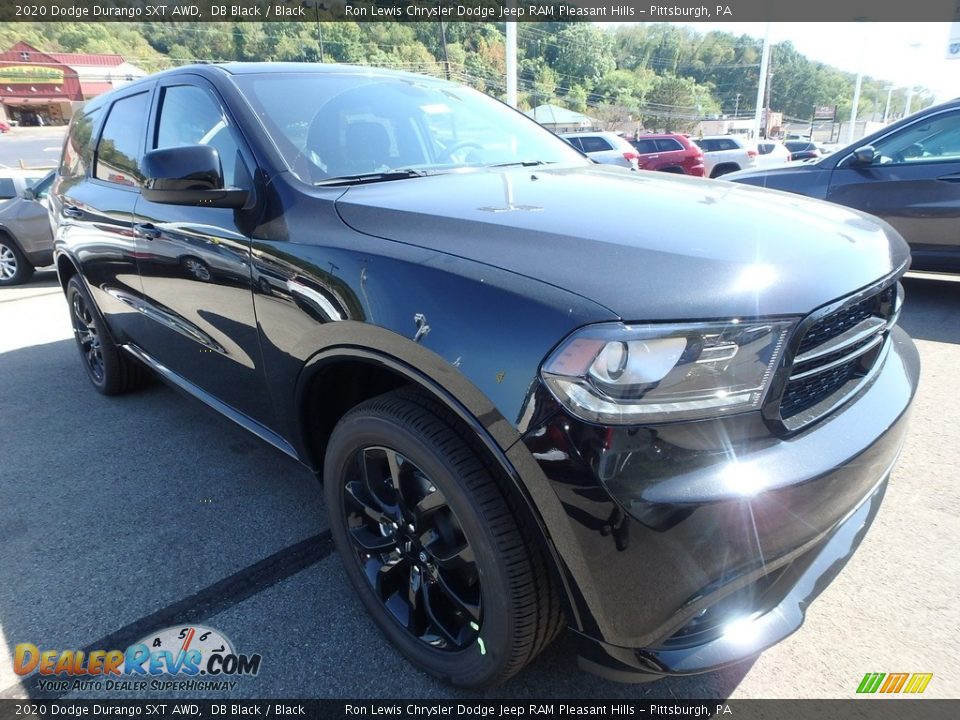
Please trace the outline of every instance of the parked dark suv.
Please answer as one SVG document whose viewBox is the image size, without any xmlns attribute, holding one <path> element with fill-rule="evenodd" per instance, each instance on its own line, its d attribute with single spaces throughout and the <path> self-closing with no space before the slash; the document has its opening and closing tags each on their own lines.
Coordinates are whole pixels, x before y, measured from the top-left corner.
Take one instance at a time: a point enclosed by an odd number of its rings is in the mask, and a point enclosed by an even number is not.
<svg viewBox="0 0 960 720">
<path fill-rule="evenodd" d="M 423 76 L 336 66 L 235 64 L 185 67 L 146 78 L 88 102 L 72 123 L 53 193 L 56 261 L 86 373 L 105 395 L 135 389 L 149 370 L 222 413 L 322 476 L 332 535 L 360 599 L 388 639 L 417 666 L 461 686 L 487 686 L 518 672 L 567 625 L 579 640 L 583 667 L 622 680 L 707 671 L 755 654 L 798 629 L 809 603 L 853 552 L 876 512 L 901 443 L 919 372 L 915 346 L 896 325 L 908 247 L 888 225 L 860 212 L 756 189 L 597 165 L 521 114 L 475 91 Z M 625 206 L 644 216 L 644 224 L 618 222 Z"/>
<path fill-rule="evenodd" d="M 890 223 L 911 245 L 913 270 L 960 273 L 960 103 L 959 99 L 923 109 L 815 162 L 795 163 L 788 167 L 748 170 L 725 176 L 725 180 L 795 193 L 829 201 L 870 213 Z"/>
</svg>

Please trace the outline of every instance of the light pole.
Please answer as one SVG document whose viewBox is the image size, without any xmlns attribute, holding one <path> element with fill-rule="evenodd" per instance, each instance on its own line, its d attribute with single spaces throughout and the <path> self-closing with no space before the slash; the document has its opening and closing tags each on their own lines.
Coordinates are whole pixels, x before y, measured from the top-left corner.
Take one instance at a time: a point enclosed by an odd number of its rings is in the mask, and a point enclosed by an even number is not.
<svg viewBox="0 0 960 720">
<path fill-rule="evenodd" d="M 892 85 L 888 87 L 887 97 L 883 117 L 882 123 L 886 124 L 888 120 L 889 112 L 891 101 L 892 91 L 894 90 L 894 86 Z"/>
<path fill-rule="evenodd" d="M 904 113 L 904 117 L 905 117 L 911 114 L 911 108 L 914 88 L 911 84 L 908 89 Z M 912 50 L 918 50 L 923 47 L 922 43 L 917 42 L 909 44 L 909 48 Z"/>
<path fill-rule="evenodd" d="M 741 97 L 741 93 L 736 93 L 735 100 L 735 111 L 734 116 L 735 120 L 738 116 L 739 108 L 739 102 Z"/>
<path fill-rule="evenodd" d="M 856 126 L 860 96 L 862 87 L 864 59 L 866 47 L 867 33 L 864 29 L 861 49 L 858 70 L 852 103 L 849 125 L 847 132 L 847 144 L 852 143 L 856 132 Z M 857 19 L 862 21 L 862 18 Z"/>
</svg>

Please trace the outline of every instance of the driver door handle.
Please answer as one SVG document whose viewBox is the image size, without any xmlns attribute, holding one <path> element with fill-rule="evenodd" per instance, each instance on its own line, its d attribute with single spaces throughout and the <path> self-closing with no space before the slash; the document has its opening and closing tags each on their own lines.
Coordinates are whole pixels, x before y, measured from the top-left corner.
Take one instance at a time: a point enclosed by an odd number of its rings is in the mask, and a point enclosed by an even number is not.
<svg viewBox="0 0 960 720">
<path fill-rule="evenodd" d="M 62 208 L 62 215 L 72 218 L 80 218 L 84 215 L 83 210 L 75 206 L 70 205 Z"/>
<path fill-rule="evenodd" d="M 960 183 L 960 172 L 956 173 L 945 175 L 938 177 L 938 180 L 946 182 L 956 183 Z"/>
<path fill-rule="evenodd" d="M 135 231 L 141 236 L 147 239 L 152 240 L 160 237 L 161 231 L 152 224 L 150 223 L 144 223 L 142 224 L 135 224 L 134 227 Z"/>
</svg>

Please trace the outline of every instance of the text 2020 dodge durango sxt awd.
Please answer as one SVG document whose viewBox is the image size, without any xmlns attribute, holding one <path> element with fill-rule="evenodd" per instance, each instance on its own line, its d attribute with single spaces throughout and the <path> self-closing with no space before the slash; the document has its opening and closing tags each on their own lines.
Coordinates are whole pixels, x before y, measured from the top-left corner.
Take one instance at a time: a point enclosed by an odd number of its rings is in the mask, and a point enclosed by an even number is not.
<svg viewBox="0 0 960 720">
<path fill-rule="evenodd" d="M 415 75 L 335 66 L 237 64 L 187 67 L 151 76 L 89 102 L 73 120 L 52 195 L 57 264 L 84 366 L 96 389 L 111 395 L 136 388 L 150 369 L 316 471 L 322 477 L 332 535 L 360 599 L 388 639 L 417 666 L 461 686 L 489 685 L 518 672 L 566 626 L 579 638 L 582 666 L 618 680 L 703 672 L 753 655 L 799 628 L 808 605 L 854 550 L 875 514 L 902 440 L 920 366 L 913 343 L 896 324 L 909 252 L 895 230 L 869 215 L 792 195 L 597 165 L 521 114 L 473 90 Z M 626 207 L 645 222 L 621 222 Z"/>
</svg>

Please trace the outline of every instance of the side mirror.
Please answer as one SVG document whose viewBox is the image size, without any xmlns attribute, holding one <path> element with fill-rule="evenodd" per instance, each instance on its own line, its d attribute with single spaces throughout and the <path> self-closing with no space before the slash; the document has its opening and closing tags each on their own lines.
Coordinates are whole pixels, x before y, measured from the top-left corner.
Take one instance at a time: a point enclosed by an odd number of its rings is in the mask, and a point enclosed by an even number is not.
<svg viewBox="0 0 960 720">
<path fill-rule="evenodd" d="M 874 147 L 870 145 L 866 145 L 855 149 L 853 153 L 853 164 L 860 165 L 869 165 L 873 164 L 876 158 L 876 152 Z"/>
<path fill-rule="evenodd" d="M 20 197 L 26 200 L 36 200 L 37 198 L 35 193 L 32 188 L 25 188 L 20 192 Z"/>
<path fill-rule="evenodd" d="M 142 194 L 147 201 L 165 204 L 230 208 L 240 208 L 246 203 L 249 193 L 242 189 L 225 187 L 219 154 L 215 148 L 205 145 L 194 145 L 159 149 L 148 152 L 143 158 L 142 169 L 145 179 Z"/>
</svg>

